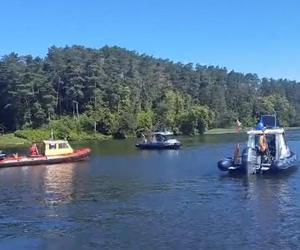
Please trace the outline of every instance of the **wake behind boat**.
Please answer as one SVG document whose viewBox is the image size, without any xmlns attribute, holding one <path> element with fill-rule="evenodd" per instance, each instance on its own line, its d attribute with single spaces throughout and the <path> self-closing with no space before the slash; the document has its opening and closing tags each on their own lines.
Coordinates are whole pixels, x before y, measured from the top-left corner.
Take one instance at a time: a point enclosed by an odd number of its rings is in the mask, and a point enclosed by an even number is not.
<svg viewBox="0 0 300 250">
<path fill-rule="evenodd" d="M 136 146 L 137 148 L 142 149 L 156 149 L 160 150 L 165 149 L 179 149 L 181 145 L 180 141 L 170 137 L 174 134 L 170 132 L 156 132 L 146 138 L 143 134 L 143 140 L 141 143 L 137 143 Z"/>
<path fill-rule="evenodd" d="M 242 151 L 242 155 L 240 155 L 239 143 L 237 146 L 235 152 L 234 157 L 228 157 L 223 159 L 218 162 L 218 168 L 223 171 L 227 171 L 231 173 L 259 173 L 276 172 L 285 170 L 298 165 L 297 155 L 289 149 L 285 137 L 285 132 L 283 128 L 278 126 L 278 122 L 275 116 L 266 115 L 262 117 L 260 122 L 255 129 L 253 129 L 247 132 L 248 136 L 248 140 L 246 148 Z"/>
<path fill-rule="evenodd" d="M 73 150 L 68 141 L 64 140 L 50 140 L 46 141 L 43 141 L 43 145 L 41 150 L 41 154 L 39 153 L 37 148 L 35 144 L 31 147 L 31 152 L 30 156 L 19 156 L 17 153 L 12 156 L 5 156 L 0 159 L 0 167 L 28 166 L 35 165 L 64 163 L 84 160 L 88 157 L 91 151 L 89 148 L 85 148 L 77 150 Z"/>
</svg>

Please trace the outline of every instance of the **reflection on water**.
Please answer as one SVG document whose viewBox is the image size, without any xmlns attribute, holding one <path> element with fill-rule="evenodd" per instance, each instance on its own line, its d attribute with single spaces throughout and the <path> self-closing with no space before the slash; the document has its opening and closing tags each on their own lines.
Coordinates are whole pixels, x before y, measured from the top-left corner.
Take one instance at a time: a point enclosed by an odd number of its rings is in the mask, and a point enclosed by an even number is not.
<svg viewBox="0 0 300 250">
<path fill-rule="evenodd" d="M 170 158 L 175 157 L 176 157 L 180 154 L 180 150 L 168 150 L 164 151 L 154 150 L 138 150 L 140 151 L 139 154 L 141 156 L 144 158 L 150 158 L 154 156 L 155 155 L 157 155 L 158 156 L 163 154 L 165 158 L 166 157 Z"/>
<path fill-rule="evenodd" d="M 160 151 L 139 151 L 134 146 L 134 140 L 112 141 L 84 144 L 94 149 L 89 161 L 69 164 L 5 169 L 0 169 L 0 249 L 19 249 L 25 247 L 29 249 L 205 249 L 296 249 L 300 242 L 300 237 L 297 233 L 300 226 L 300 172 L 296 169 L 285 174 L 274 176 L 231 176 L 220 172 L 215 164 L 219 158 L 232 154 L 235 143 L 244 140 L 244 136 L 232 135 L 217 135 L 217 136 L 181 137 L 184 147 L 180 150 Z M 296 130 L 288 134 L 291 146 L 298 154 L 300 150 L 300 138 Z"/>
<path fill-rule="evenodd" d="M 76 168 L 76 163 L 67 163 L 63 165 L 55 165 L 45 166 L 44 181 L 44 199 L 45 203 L 50 205 L 57 204 L 62 202 L 67 203 L 72 201 L 73 186 L 73 182 L 74 168 Z"/>
</svg>

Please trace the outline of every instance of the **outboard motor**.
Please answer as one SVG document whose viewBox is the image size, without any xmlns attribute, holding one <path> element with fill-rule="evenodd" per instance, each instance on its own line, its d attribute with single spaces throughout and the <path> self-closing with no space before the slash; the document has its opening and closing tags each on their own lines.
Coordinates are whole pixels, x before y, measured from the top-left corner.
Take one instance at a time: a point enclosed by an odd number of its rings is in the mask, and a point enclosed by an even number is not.
<svg viewBox="0 0 300 250">
<path fill-rule="evenodd" d="M 248 147 L 244 149 L 242 155 L 242 164 L 244 168 L 247 172 L 249 174 L 255 174 L 256 172 L 257 157 L 257 153 L 256 149 L 249 147 Z"/>
</svg>

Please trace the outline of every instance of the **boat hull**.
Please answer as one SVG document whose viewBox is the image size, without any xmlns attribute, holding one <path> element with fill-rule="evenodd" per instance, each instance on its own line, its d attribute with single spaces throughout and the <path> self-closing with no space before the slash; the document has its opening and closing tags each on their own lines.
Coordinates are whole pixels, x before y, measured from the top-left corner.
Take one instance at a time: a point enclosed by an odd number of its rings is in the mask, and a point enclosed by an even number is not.
<svg viewBox="0 0 300 250">
<path fill-rule="evenodd" d="M 181 145 L 180 143 L 171 143 L 173 144 L 167 143 L 138 143 L 140 144 L 136 144 L 136 147 L 140 149 L 155 150 L 173 149 L 178 149 L 182 146 Z"/>
<path fill-rule="evenodd" d="M 299 162 L 296 154 L 292 152 L 290 156 L 276 161 L 267 166 L 261 165 L 263 166 L 254 166 L 249 162 L 244 160 L 241 164 L 235 164 L 232 158 L 228 157 L 220 160 L 219 162 L 218 160 L 218 168 L 222 171 L 227 171 L 230 173 L 251 173 L 249 174 L 258 173 L 275 173 L 285 171 L 291 168 L 293 168 L 299 166 Z M 246 158 L 245 156 L 244 159 Z"/>
<path fill-rule="evenodd" d="M 5 167 L 14 167 L 23 166 L 42 165 L 55 164 L 73 162 L 85 160 L 90 154 L 91 150 L 89 148 L 85 148 L 83 149 L 77 150 L 73 153 L 65 155 L 53 156 L 50 157 L 44 156 L 26 157 L 28 156 L 12 157 L 7 157 L 2 160 L 0 160 L 0 168 Z"/>
</svg>

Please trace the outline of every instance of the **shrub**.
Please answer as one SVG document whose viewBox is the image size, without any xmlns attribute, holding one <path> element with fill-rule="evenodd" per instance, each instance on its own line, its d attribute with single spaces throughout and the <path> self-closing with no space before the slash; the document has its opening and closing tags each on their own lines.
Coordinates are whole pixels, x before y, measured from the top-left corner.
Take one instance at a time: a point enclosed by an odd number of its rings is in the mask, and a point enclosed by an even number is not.
<svg viewBox="0 0 300 250">
<path fill-rule="evenodd" d="M 18 130 L 14 133 L 16 137 L 17 137 L 28 140 L 34 142 L 39 142 L 43 140 L 49 139 L 51 136 L 51 130 L 47 129 L 26 129 L 24 130 Z"/>
</svg>

